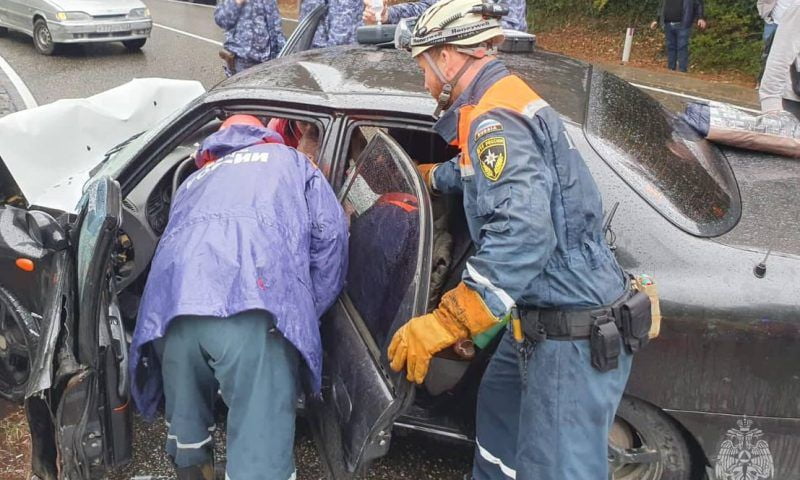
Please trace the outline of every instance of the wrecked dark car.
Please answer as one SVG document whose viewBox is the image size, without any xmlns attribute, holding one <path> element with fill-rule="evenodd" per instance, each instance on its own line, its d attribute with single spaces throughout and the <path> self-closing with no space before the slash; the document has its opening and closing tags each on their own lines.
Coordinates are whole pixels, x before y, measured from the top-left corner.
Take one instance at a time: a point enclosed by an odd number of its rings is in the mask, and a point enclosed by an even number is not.
<svg viewBox="0 0 800 480">
<path fill-rule="evenodd" d="M 77 210 L 66 212 L 33 203 L 4 166 L 0 171 L 0 339 L 0 395 L 25 404 L 33 441 L 32 473 L 43 479 L 94 479 L 131 460 L 132 420 L 126 373 L 127 349 L 152 255 L 166 224 L 173 191 L 195 168 L 190 156 L 196 143 L 215 130 L 226 115 L 240 113 L 315 123 L 321 131 L 320 164 L 351 217 L 350 272 L 344 292 L 321 322 L 325 354 L 323 399 L 306 401 L 305 411 L 331 478 L 351 478 L 387 452 L 393 435 L 415 430 L 456 442 L 473 439 L 475 396 L 494 343 L 467 359 L 449 351 L 435 358 L 428 383 L 417 388 L 387 366 L 386 347 L 392 333 L 409 318 L 426 312 L 439 294 L 457 283 L 471 247 L 459 198 L 430 198 L 414 164 L 447 160 L 456 153 L 432 131 L 435 103 L 424 90 L 422 76 L 406 53 L 356 45 L 288 55 L 228 79 L 157 126 L 125 141 L 91 171 Z M 562 115 L 568 132 L 592 172 L 604 196 L 607 239 L 625 270 L 653 274 L 659 287 L 663 318 L 660 335 L 635 357 L 633 371 L 610 437 L 609 459 L 616 479 L 770 478 L 784 479 L 800 477 L 800 309 L 799 162 L 713 146 L 646 94 L 607 72 L 562 56 L 536 51 L 500 57 Z M 443 234 L 449 237 L 445 256 L 437 246 Z"/>
</svg>

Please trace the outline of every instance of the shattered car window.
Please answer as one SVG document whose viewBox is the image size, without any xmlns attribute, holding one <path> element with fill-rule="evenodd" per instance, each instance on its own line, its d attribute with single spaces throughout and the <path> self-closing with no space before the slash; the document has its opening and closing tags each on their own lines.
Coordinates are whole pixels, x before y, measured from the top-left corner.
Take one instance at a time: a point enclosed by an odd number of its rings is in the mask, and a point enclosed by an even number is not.
<svg viewBox="0 0 800 480">
<path fill-rule="evenodd" d="M 697 134 L 686 122 L 667 111 L 651 97 L 613 75 L 601 71 L 593 73 L 586 132 L 590 143 L 604 160 L 635 190 L 669 221 L 690 234 L 706 237 L 720 236 L 734 227 L 741 215 L 741 200 L 733 173 L 727 161 L 718 149 Z"/>
<path fill-rule="evenodd" d="M 343 204 L 350 220 L 350 259 L 346 289 L 347 293 L 379 348 L 383 349 L 391 326 L 406 292 L 414 277 L 416 271 L 420 220 L 417 199 L 411 186 L 398 165 L 398 160 L 380 137 L 362 129 L 365 139 L 371 140 L 350 170 L 344 188 Z"/>
</svg>

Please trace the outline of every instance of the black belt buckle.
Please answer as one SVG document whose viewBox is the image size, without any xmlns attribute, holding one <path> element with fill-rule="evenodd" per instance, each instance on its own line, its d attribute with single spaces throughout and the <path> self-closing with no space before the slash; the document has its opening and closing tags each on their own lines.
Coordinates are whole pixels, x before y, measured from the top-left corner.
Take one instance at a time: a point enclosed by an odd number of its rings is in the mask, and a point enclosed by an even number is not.
<svg viewBox="0 0 800 480">
<path fill-rule="evenodd" d="M 620 333 L 613 319 L 605 313 L 593 317 L 595 318 L 591 330 L 590 341 L 591 363 L 594 368 L 601 372 L 606 372 L 617 368 L 619 356 L 621 351 Z"/>
</svg>

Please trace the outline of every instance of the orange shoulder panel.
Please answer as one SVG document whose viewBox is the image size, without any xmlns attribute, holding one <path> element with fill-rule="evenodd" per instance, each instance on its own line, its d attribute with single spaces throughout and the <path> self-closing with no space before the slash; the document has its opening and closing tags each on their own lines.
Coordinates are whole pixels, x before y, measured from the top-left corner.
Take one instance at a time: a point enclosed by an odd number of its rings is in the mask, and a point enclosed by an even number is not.
<svg viewBox="0 0 800 480">
<path fill-rule="evenodd" d="M 526 106 L 532 102 L 542 98 L 521 79 L 515 75 L 509 75 L 496 83 L 487 90 L 471 114 L 472 119 L 476 118 L 481 115 L 495 108 L 504 108 L 521 113 L 523 113 Z"/>
</svg>

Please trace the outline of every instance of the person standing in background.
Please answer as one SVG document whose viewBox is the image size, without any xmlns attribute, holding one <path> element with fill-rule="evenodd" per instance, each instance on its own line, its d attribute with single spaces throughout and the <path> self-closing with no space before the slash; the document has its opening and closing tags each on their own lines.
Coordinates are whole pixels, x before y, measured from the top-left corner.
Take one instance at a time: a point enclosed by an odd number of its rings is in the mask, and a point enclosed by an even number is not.
<svg viewBox="0 0 800 480">
<path fill-rule="evenodd" d="M 758 85 L 760 86 L 766 64 L 780 19 L 783 14 L 789 7 L 795 3 L 795 0 L 758 0 L 757 7 L 760 16 L 765 22 L 763 34 L 764 47 L 762 53 L 762 64 L 758 79 Z"/>
<path fill-rule="evenodd" d="M 226 62 L 225 69 L 226 76 L 230 76 L 248 68 L 276 57 L 285 44 L 285 39 L 282 28 L 281 16 L 277 6 L 276 0 L 221 0 L 214 11 L 214 18 L 217 25 L 225 30 L 225 37 L 224 48 L 220 53 L 220 57 Z"/>
<path fill-rule="evenodd" d="M 384 6 L 381 11 L 381 19 L 382 23 L 391 24 L 397 24 L 401 19 L 420 16 L 429 7 L 439 0 L 419 0 L 419 1 L 396 4 L 388 7 Z M 497 2 L 507 7 L 509 10 L 508 14 L 501 19 L 502 28 L 527 32 L 526 5 L 525 0 L 502 0 Z M 363 20 L 365 24 L 373 24 L 377 21 L 376 13 L 372 5 L 372 0 L 364 0 L 364 9 Z"/>
<path fill-rule="evenodd" d="M 300 9 L 300 21 L 304 20 L 318 5 L 327 5 L 327 12 L 319 24 L 312 44 L 313 48 L 319 48 L 342 45 L 346 45 L 356 43 L 356 30 L 362 24 L 361 19 L 363 8 L 362 0 L 301 0 Z"/>
<path fill-rule="evenodd" d="M 706 28 L 707 24 L 704 18 L 704 0 L 663 0 L 660 7 L 659 20 L 651 22 L 651 29 L 655 29 L 659 23 L 663 26 L 665 33 L 665 40 L 667 51 L 669 69 L 687 72 L 689 55 L 689 41 L 694 23 L 702 30 Z"/>
<path fill-rule="evenodd" d="M 800 120 L 800 96 L 792 84 L 790 68 L 794 68 L 800 60 L 800 0 L 791 0 L 789 8 L 781 13 L 780 18 L 766 65 L 759 91 L 762 112 L 779 114 L 783 111 L 787 111 L 793 114 Z"/>
</svg>

